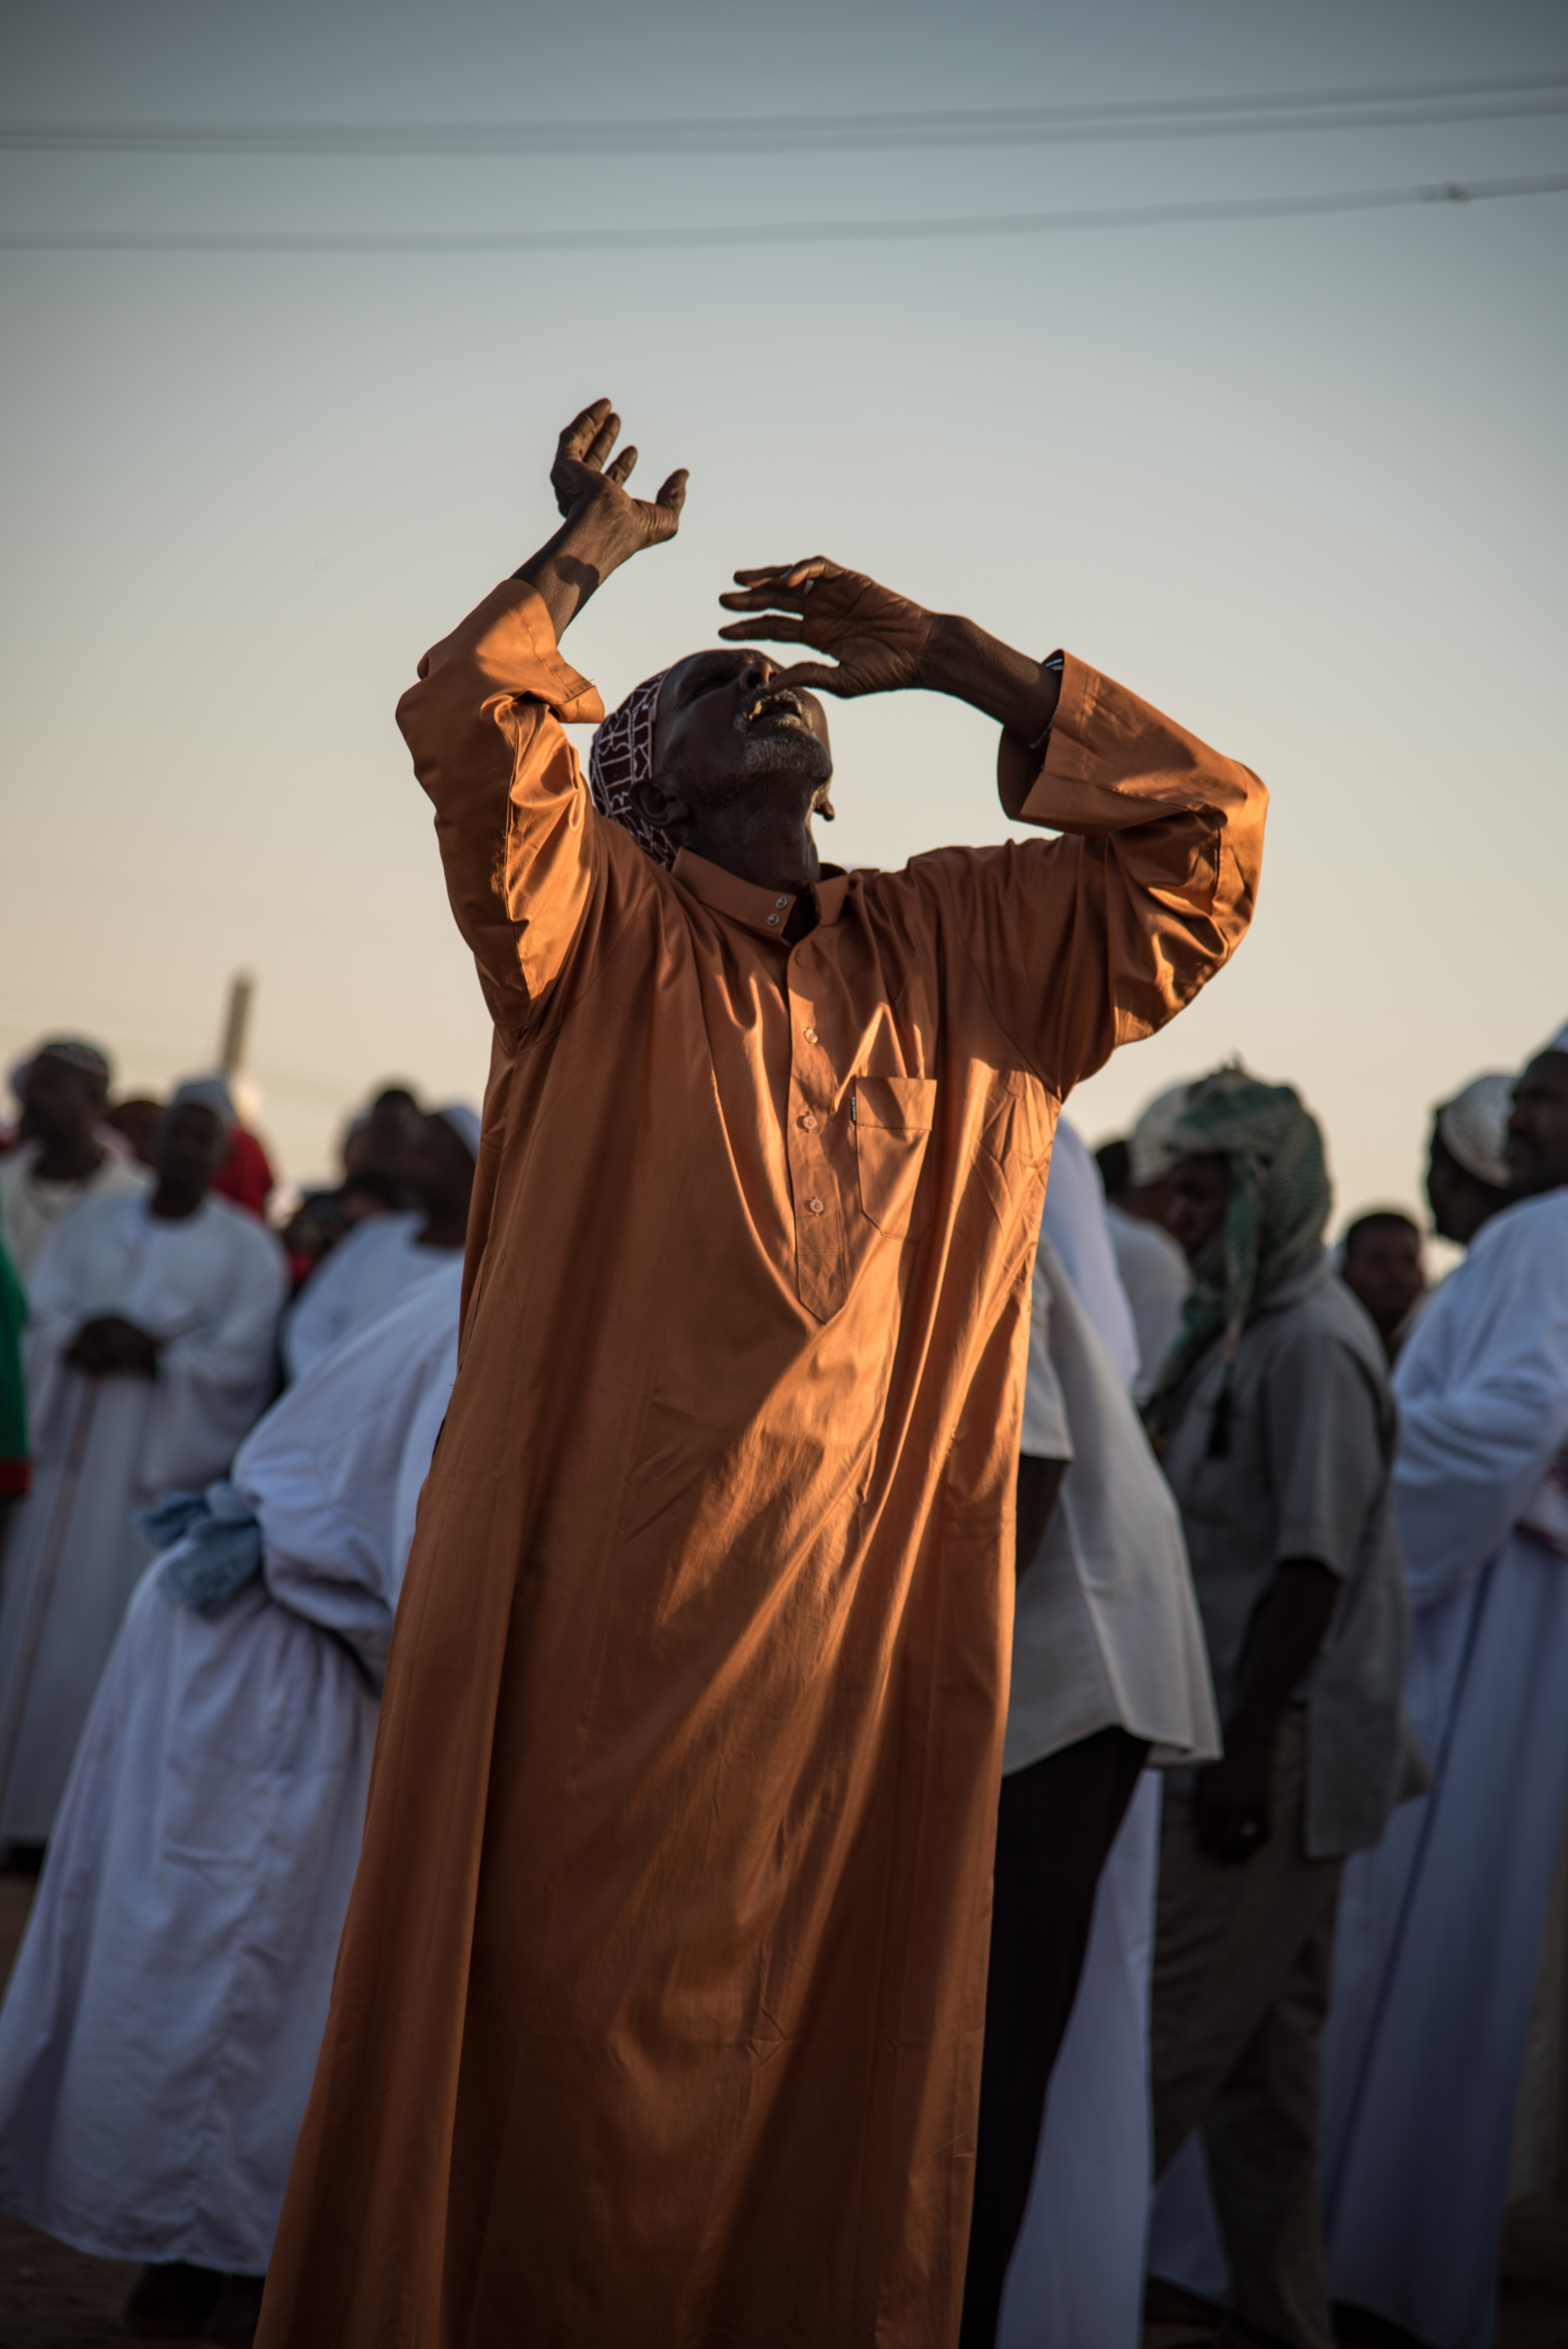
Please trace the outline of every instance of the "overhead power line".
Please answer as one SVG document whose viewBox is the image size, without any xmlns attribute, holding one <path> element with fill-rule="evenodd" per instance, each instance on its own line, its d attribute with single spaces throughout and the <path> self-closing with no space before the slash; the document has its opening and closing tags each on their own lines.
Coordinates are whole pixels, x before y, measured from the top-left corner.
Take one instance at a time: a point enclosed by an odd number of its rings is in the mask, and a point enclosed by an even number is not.
<svg viewBox="0 0 1568 2349">
<path fill-rule="evenodd" d="M 1137 206 L 936 218 L 552 229 L 412 232 L 79 229 L 0 231 L 0 250 L 21 252 L 427 254 L 660 249 L 971 240 L 1175 224 L 1327 215 L 1568 192 L 1568 172 L 1492 180 L 1291 196 L 1174 202 Z"/>
<path fill-rule="evenodd" d="M 1081 143 L 1245 135 L 1559 115 L 1568 110 L 1568 70 L 1475 79 L 1299 92 L 993 109 L 579 121 L 343 123 L 182 123 L 0 121 L 0 148 L 27 151 L 383 157 L 452 156 L 685 155 Z"/>
</svg>

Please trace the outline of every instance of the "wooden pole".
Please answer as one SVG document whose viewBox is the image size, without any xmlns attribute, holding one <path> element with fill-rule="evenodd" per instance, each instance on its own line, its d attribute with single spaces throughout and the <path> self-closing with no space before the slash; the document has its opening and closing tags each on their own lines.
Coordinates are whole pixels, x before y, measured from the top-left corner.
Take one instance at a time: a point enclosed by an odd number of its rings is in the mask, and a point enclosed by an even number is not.
<svg viewBox="0 0 1568 2349">
<path fill-rule="evenodd" d="M 220 1065 L 225 1076 L 232 1077 L 239 1071 L 243 1063 L 255 986 L 254 975 L 245 972 L 235 973 L 231 981 L 221 1052 Z"/>
</svg>

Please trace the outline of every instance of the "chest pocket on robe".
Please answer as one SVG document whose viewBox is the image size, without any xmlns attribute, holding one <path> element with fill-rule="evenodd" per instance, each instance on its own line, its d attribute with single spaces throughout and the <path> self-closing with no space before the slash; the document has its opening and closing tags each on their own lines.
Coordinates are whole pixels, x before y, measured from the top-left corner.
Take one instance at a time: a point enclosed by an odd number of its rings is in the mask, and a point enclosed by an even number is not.
<svg viewBox="0 0 1568 2349">
<path fill-rule="evenodd" d="M 892 1237 L 916 1237 L 929 1227 L 934 1212 L 931 1185 L 921 1182 L 934 1112 L 937 1086 L 935 1079 L 856 1076 L 852 1081 L 851 1109 L 854 1128 L 861 1207 L 869 1221 Z"/>
</svg>

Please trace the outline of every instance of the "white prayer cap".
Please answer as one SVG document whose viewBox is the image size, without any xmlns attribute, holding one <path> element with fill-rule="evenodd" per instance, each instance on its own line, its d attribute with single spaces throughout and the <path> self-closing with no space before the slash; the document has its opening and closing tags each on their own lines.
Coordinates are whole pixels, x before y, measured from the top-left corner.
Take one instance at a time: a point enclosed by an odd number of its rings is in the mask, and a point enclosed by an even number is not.
<svg viewBox="0 0 1568 2349">
<path fill-rule="evenodd" d="M 1457 1096 L 1438 1107 L 1436 1120 L 1438 1137 L 1459 1165 L 1476 1179 L 1498 1188 L 1506 1187 L 1511 1176 L 1506 1155 L 1507 1128 L 1516 1080 L 1510 1071 L 1488 1071 L 1470 1081 Z"/>
<path fill-rule="evenodd" d="M 183 1105 L 198 1105 L 208 1109 L 217 1117 L 226 1132 L 232 1132 L 238 1123 L 238 1116 L 226 1079 L 220 1071 L 208 1076 L 185 1080 L 177 1084 L 170 1094 L 168 1105 L 170 1109 Z"/>
<path fill-rule="evenodd" d="M 1187 1104 L 1192 1088 L 1191 1081 L 1185 1081 L 1157 1095 L 1143 1110 L 1128 1140 L 1130 1179 L 1139 1187 L 1161 1182 L 1180 1154 L 1170 1148 L 1170 1133 Z"/>
<path fill-rule="evenodd" d="M 445 1122 L 462 1142 L 477 1163 L 481 1133 L 481 1120 L 480 1114 L 469 1104 L 458 1102 L 439 1106 L 431 1113 Z"/>
</svg>

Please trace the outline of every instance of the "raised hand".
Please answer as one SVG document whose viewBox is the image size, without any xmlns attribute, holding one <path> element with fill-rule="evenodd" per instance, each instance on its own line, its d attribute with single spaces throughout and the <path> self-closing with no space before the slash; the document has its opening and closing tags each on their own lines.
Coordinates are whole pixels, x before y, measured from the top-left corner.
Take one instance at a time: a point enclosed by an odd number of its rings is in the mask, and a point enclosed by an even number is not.
<svg viewBox="0 0 1568 2349">
<path fill-rule="evenodd" d="M 820 556 L 792 564 L 736 572 L 737 588 L 719 596 L 725 609 L 761 615 L 756 622 L 730 624 L 718 631 L 725 639 L 804 645 L 831 656 L 837 666 L 803 660 L 782 672 L 775 682 L 830 692 L 842 698 L 928 685 L 927 660 L 936 623 L 934 615 L 864 576 Z"/>
<path fill-rule="evenodd" d="M 553 537 L 512 575 L 530 584 L 543 601 L 557 638 L 603 580 L 630 556 L 675 536 L 685 500 L 687 477 L 685 468 L 671 473 L 652 502 L 630 497 L 624 486 L 637 461 L 637 450 L 631 445 L 611 460 L 622 422 L 605 398 L 583 409 L 561 433 L 550 477 L 564 523 Z"/>
<path fill-rule="evenodd" d="M 627 541 L 626 554 L 675 536 L 685 500 L 687 473 L 683 468 L 669 475 L 653 502 L 629 497 L 624 487 L 637 462 L 638 450 L 631 444 L 610 460 L 623 425 L 608 398 L 598 399 L 580 412 L 561 433 L 550 477 L 560 512 L 571 522 L 588 515 Z"/>
</svg>

